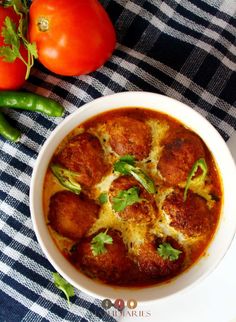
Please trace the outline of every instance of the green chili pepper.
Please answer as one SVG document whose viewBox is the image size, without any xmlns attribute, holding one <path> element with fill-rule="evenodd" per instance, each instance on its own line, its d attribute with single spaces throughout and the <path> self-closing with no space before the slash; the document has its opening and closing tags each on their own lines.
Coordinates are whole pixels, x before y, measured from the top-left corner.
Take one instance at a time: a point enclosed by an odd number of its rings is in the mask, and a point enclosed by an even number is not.
<svg viewBox="0 0 236 322">
<path fill-rule="evenodd" d="M 3 107 L 20 109 L 39 112 L 43 113 L 50 116 L 58 117 L 63 115 L 64 108 L 63 110 L 63 108 L 60 104 L 53 100 L 33 93 L 24 92 L 10 91 L 0 91 L 0 107 Z"/>
<path fill-rule="evenodd" d="M 19 140 L 21 135 L 21 133 L 16 129 L 11 126 L 7 121 L 1 112 L 0 113 L 0 135 L 1 135 L 5 138 L 11 141 L 15 142 Z"/>
<path fill-rule="evenodd" d="M 154 183 L 151 178 L 148 177 L 141 169 L 137 168 L 131 168 L 130 171 L 130 173 L 148 192 L 152 194 L 156 193 L 156 188 Z M 131 165 L 130 167 L 132 167 Z M 129 165 L 128 166 L 129 168 Z"/>
<path fill-rule="evenodd" d="M 50 167 L 54 175 L 60 183 L 63 186 L 76 194 L 80 194 L 81 190 L 81 186 L 80 185 L 76 180 L 76 179 L 80 174 L 76 172 L 66 169 L 57 164 L 51 164 Z"/>
<path fill-rule="evenodd" d="M 115 171 L 125 175 L 132 175 L 148 192 L 153 194 L 156 193 L 156 188 L 154 183 L 151 178 L 144 173 L 141 169 L 135 166 L 135 160 L 133 156 L 129 155 L 126 155 L 122 157 L 114 164 L 114 169 Z"/>
</svg>

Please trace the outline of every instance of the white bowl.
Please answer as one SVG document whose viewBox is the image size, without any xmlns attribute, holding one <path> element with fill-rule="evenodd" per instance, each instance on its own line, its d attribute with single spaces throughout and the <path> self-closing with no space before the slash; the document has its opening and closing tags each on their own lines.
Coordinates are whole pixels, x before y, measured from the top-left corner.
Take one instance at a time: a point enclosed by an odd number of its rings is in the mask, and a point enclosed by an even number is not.
<svg viewBox="0 0 236 322">
<path fill-rule="evenodd" d="M 235 234 L 236 226 L 236 218 L 235 214 L 236 204 L 236 168 L 232 157 L 225 142 L 213 126 L 198 113 L 189 107 L 173 99 L 158 94 L 143 92 L 126 92 L 100 98 L 84 105 L 65 119 L 51 134 L 43 146 L 40 152 L 34 167 L 31 183 L 30 194 L 30 206 L 33 225 L 39 242 L 45 254 L 50 262 L 59 273 L 69 282 L 75 287 L 97 298 L 104 299 L 104 298 L 113 299 L 120 298 L 124 300 L 134 299 L 139 302 L 152 301 L 162 299 L 180 292 L 196 284 L 210 273 L 223 258 L 229 247 Z M 198 134 L 206 144 L 212 153 L 218 166 L 222 179 L 224 193 L 223 208 L 219 224 L 215 235 L 207 251 L 207 256 L 203 257 L 189 269 L 172 280 L 171 282 L 139 289 L 133 288 L 115 287 L 99 283 L 87 277 L 74 268 L 62 255 L 58 250 L 51 237 L 44 219 L 42 203 L 42 190 L 45 174 L 50 160 L 53 154 L 55 149 L 66 135 L 77 126 L 93 116 L 108 110 L 125 107 L 139 107 L 151 109 L 163 112 L 177 119 Z"/>
</svg>

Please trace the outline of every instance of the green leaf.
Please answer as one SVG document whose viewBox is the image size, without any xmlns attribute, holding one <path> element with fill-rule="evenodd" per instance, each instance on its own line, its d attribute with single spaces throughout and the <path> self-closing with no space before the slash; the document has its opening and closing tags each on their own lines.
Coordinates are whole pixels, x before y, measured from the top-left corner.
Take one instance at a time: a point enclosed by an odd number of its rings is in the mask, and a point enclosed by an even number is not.
<svg viewBox="0 0 236 322">
<path fill-rule="evenodd" d="M 133 156 L 129 155 L 126 155 L 122 157 L 114 164 L 114 169 L 115 171 L 125 175 L 129 174 L 129 170 L 126 169 L 127 165 L 127 164 L 133 166 L 134 166 L 135 162 L 135 158 Z"/>
<path fill-rule="evenodd" d="M 3 6 L 6 7 L 16 6 L 18 8 L 22 7 L 21 6 L 21 0 L 4 0 L 3 2 Z"/>
<path fill-rule="evenodd" d="M 195 174 L 199 167 L 202 169 L 202 173 L 199 179 L 201 181 L 204 183 L 206 177 L 208 172 L 208 169 L 207 164 L 204 158 L 201 158 L 195 162 L 191 170 L 190 171 L 188 176 L 187 179 L 184 192 L 184 201 L 186 201 L 187 197 L 187 193 L 193 177 L 194 177 Z"/>
<path fill-rule="evenodd" d="M 120 158 L 120 161 L 123 161 L 129 164 L 134 165 L 135 164 L 135 160 L 134 156 L 128 154 L 123 156 Z"/>
<path fill-rule="evenodd" d="M 3 0 L 2 3 L 3 6 L 5 7 L 9 7 L 13 6 L 14 0 Z"/>
<path fill-rule="evenodd" d="M 64 278 L 59 275 L 59 273 L 55 272 L 53 273 L 54 285 L 64 293 L 67 299 L 68 304 L 70 307 L 70 297 L 73 297 L 75 295 L 73 286 L 67 282 Z"/>
<path fill-rule="evenodd" d="M 94 256 L 96 256 L 104 253 L 107 251 L 105 247 L 105 244 L 112 244 L 113 242 L 113 238 L 109 235 L 107 233 L 107 229 L 105 232 L 101 232 L 94 237 L 93 238 L 91 242 L 91 249 Z"/>
<path fill-rule="evenodd" d="M 0 47 L 0 56 L 4 57 L 1 59 L 5 62 L 14 62 L 17 57 L 18 57 L 18 53 L 13 50 L 8 46 L 4 46 Z"/>
<path fill-rule="evenodd" d="M 112 207 L 116 212 L 120 212 L 124 210 L 126 207 L 134 204 L 138 202 L 141 202 L 145 199 L 140 198 L 139 195 L 139 191 L 138 187 L 133 187 L 127 190 L 121 190 L 116 197 L 113 197 L 112 202 Z"/>
<path fill-rule="evenodd" d="M 182 252 L 182 251 L 179 250 L 174 248 L 168 243 L 161 243 L 157 249 L 158 254 L 165 260 L 167 259 L 171 261 L 177 260 Z"/>
<path fill-rule="evenodd" d="M 27 1 L 25 0 L 3 0 L 3 6 L 6 7 L 13 7 L 16 13 L 19 14 L 21 12 L 25 13 L 26 14 L 27 14 L 29 10 L 27 5 Z"/>
<path fill-rule="evenodd" d="M 16 24 L 7 16 L 4 21 L 4 26 L 3 24 L 1 35 L 2 35 L 4 39 L 4 43 L 7 45 L 10 45 L 19 49 L 20 45 L 20 41 L 18 35 L 17 36 L 17 31 Z"/>
<path fill-rule="evenodd" d="M 20 40 L 18 36 L 16 26 L 14 22 L 7 16 L 4 21 L 1 34 L 4 39 L 4 43 L 8 46 L 2 46 L 0 49 L 0 56 L 3 57 L 3 61 L 8 62 L 14 62 L 16 58 L 21 57 L 19 49 L 20 47 Z"/>
<path fill-rule="evenodd" d="M 76 172 L 71 171 L 56 164 L 51 164 L 50 169 L 51 167 L 52 172 L 56 178 L 57 178 L 61 185 L 73 192 L 73 193 L 78 194 L 81 192 L 81 187 L 79 183 L 78 183 L 76 179 L 78 178 L 80 174 Z"/>
<path fill-rule="evenodd" d="M 108 201 L 108 197 L 106 192 L 104 192 L 100 194 L 99 199 L 100 204 L 104 204 Z"/>
<path fill-rule="evenodd" d="M 27 46 L 28 51 L 30 52 L 33 57 L 37 59 L 38 57 L 38 53 L 35 41 L 34 43 L 28 43 Z"/>
<path fill-rule="evenodd" d="M 17 28 L 15 23 L 8 17 L 5 18 L 4 23 L 1 30 L 1 34 L 4 40 L 4 44 L 9 45 L 7 50 L 5 45 L 0 51 L 0 57 L 4 57 L 3 58 L 5 62 L 13 62 L 17 57 L 27 66 L 26 72 L 25 79 L 29 78 L 30 70 L 34 63 L 34 59 L 38 57 L 36 45 L 35 43 L 31 44 L 27 39 L 28 27 L 28 13 L 29 9 L 28 9 L 26 0 L 6 0 L 3 2 L 3 6 L 8 7 L 13 7 L 15 12 L 19 15 L 19 24 Z M 21 54 L 20 46 L 22 43 L 28 51 L 28 56 L 26 60 Z"/>
</svg>

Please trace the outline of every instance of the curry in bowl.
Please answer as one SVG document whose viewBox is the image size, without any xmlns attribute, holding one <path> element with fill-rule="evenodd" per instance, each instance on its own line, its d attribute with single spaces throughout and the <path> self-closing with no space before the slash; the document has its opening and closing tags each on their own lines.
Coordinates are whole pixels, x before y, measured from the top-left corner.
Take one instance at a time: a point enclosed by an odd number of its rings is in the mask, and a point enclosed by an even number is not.
<svg viewBox="0 0 236 322">
<path fill-rule="evenodd" d="M 46 173 L 43 191 L 43 207 L 46 222 L 51 235 L 59 250 L 69 262 L 81 272 L 92 278 L 111 285 L 134 286 L 153 285 L 170 279 L 193 265 L 205 252 L 216 230 L 222 208 L 222 186 L 217 167 L 210 151 L 198 135 L 173 118 L 157 111 L 139 108 L 124 108 L 102 113 L 81 124 L 68 134 L 55 150 Z"/>
</svg>

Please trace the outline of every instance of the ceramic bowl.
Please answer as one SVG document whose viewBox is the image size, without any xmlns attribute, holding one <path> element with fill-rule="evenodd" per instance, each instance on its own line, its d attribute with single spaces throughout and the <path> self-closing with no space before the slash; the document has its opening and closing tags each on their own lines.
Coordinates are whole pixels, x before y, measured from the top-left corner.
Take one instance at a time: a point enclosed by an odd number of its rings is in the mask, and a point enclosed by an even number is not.
<svg viewBox="0 0 236 322">
<path fill-rule="evenodd" d="M 213 271 L 216 266 L 222 260 L 228 249 L 234 236 L 236 228 L 236 218 L 235 214 L 236 204 L 236 170 L 234 161 L 225 142 L 217 131 L 206 119 L 193 109 L 180 102 L 162 95 L 144 92 L 124 92 L 93 100 L 92 102 L 86 104 L 70 115 L 59 125 L 55 129 L 51 134 L 42 147 L 34 167 L 31 183 L 30 192 L 30 203 L 31 215 L 35 232 L 38 240 L 46 256 L 55 269 L 69 282 L 75 287 L 97 298 L 104 299 L 115 299 L 120 298 L 125 300 L 134 299 L 139 302 L 154 301 L 164 299 L 169 296 L 173 296 L 197 284 Z M 114 109 L 126 107 L 139 107 L 151 109 L 165 113 L 173 117 L 178 120 L 198 134 L 203 140 L 211 151 L 221 174 L 224 195 L 222 211 L 220 221 L 216 233 L 207 250 L 207 254 L 200 259 L 190 268 L 169 282 L 157 285 L 141 288 L 129 288 L 109 286 L 95 281 L 87 277 L 74 268 L 63 256 L 58 250 L 51 237 L 44 219 L 42 203 L 42 193 L 44 178 L 49 162 L 56 148 L 65 136 L 77 126 L 92 117 L 102 112 Z"/>
</svg>

